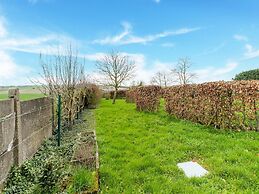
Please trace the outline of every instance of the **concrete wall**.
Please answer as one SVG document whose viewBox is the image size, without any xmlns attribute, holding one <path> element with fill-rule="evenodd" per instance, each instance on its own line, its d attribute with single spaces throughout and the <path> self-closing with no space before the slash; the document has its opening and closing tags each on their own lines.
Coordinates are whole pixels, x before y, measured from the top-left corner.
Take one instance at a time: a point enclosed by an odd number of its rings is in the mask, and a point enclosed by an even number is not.
<svg viewBox="0 0 259 194">
<path fill-rule="evenodd" d="M 5 101 L 0 101 L 0 184 L 4 181 L 12 165 L 19 165 L 23 163 L 23 161 L 31 157 L 35 154 L 37 150 L 44 140 L 52 135 L 52 127 L 51 100 L 46 97 L 32 100 L 19 102 L 19 91 L 13 91 L 9 94 L 10 99 Z"/>
<path fill-rule="evenodd" d="M 10 99 L 12 100 L 0 101 L 0 182 L 5 179 L 11 167 L 14 162 L 14 153 L 13 144 L 15 137 L 15 121 L 14 104 L 14 100 Z"/>
<path fill-rule="evenodd" d="M 20 127 L 21 127 L 22 150 L 22 161 L 34 155 L 36 152 L 38 148 L 46 138 L 50 137 L 52 135 L 51 110 L 51 103 L 49 98 L 45 97 L 46 98 L 42 98 L 28 101 L 21 102 L 20 106 L 21 106 L 21 123 Z"/>
</svg>

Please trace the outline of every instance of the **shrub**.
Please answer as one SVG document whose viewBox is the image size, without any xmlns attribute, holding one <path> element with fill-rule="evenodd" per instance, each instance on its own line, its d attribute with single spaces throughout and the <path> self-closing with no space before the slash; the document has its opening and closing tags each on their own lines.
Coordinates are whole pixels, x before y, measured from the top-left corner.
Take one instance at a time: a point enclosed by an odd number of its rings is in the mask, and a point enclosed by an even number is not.
<svg viewBox="0 0 259 194">
<path fill-rule="evenodd" d="M 107 100 L 111 99 L 110 98 L 110 92 L 103 92 L 103 93 L 102 97 L 106 99 Z"/>
<path fill-rule="evenodd" d="M 130 88 L 130 89 L 126 91 L 126 95 L 125 99 L 127 103 L 135 103 L 135 92 L 136 88 Z"/>
<path fill-rule="evenodd" d="M 144 111 L 153 112 L 157 111 L 159 107 L 161 87 L 159 86 L 145 86 L 141 87 L 138 87 L 135 91 L 135 97 L 136 107 L 138 111 Z"/>
<path fill-rule="evenodd" d="M 126 96 L 126 90 L 118 90 L 117 92 L 116 99 L 124 99 Z M 114 93 L 114 91 L 110 91 L 110 99 L 113 99 Z"/>
<path fill-rule="evenodd" d="M 197 84 L 179 86 L 175 86 L 165 89 L 164 95 L 166 106 L 166 110 L 169 114 L 174 115 L 179 118 L 183 118 L 206 125 L 211 125 L 220 128 L 226 128 L 240 130 L 240 129 L 249 130 L 259 130 L 259 119 L 258 115 L 259 105 L 259 81 L 235 81 L 231 82 L 213 82 L 201 84 Z"/>
<path fill-rule="evenodd" d="M 235 76 L 234 80 L 259 80 L 259 69 L 255 69 L 253 70 L 245 71 L 240 73 Z"/>
<path fill-rule="evenodd" d="M 89 108 L 96 108 L 97 104 L 99 103 L 102 96 L 102 93 L 98 86 L 94 84 L 90 84 L 88 85 L 87 85 L 86 89 L 85 102 L 85 106 Z"/>
</svg>

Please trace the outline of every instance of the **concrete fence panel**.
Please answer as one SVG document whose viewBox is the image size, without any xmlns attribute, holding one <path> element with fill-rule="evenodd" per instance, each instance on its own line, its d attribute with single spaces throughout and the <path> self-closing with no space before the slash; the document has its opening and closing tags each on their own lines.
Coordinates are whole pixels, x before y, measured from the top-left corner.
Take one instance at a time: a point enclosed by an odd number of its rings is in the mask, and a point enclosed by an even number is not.
<svg viewBox="0 0 259 194">
<path fill-rule="evenodd" d="M 9 100 L 0 101 L 0 186 L 6 178 L 10 169 L 14 165 L 21 165 L 26 159 L 30 158 L 35 154 L 42 143 L 47 138 L 51 137 L 52 133 L 52 104 L 50 98 L 46 97 L 27 101 L 20 102 L 19 97 L 19 89 L 13 89 L 9 91 Z"/>
<path fill-rule="evenodd" d="M 14 162 L 14 152 L 13 147 L 15 136 L 15 120 L 14 103 L 13 99 L 9 99 L 11 100 L 0 101 L 0 182 L 5 179 L 10 169 Z"/>
</svg>

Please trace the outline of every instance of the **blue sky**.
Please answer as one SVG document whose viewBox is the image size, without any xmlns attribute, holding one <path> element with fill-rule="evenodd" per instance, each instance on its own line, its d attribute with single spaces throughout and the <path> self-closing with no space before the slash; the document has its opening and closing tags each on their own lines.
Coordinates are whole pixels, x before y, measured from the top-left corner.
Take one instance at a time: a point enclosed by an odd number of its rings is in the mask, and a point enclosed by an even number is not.
<svg viewBox="0 0 259 194">
<path fill-rule="evenodd" d="M 259 67 L 259 0 L 220 0 L 216 1 L 200 0 L 91 0 L 76 0 L 72 1 L 58 0 L 0 0 L 0 85 L 15 85 L 30 84 L 29 78 L 39 78 L 40 69 L 39 60 L 39 53 L 52 53 L 59 47 L 63 48 L 70 43 L 77 49 L 80 55 L 86 58 L 86 71 L 96 74 L 94 62 L 99 57 L 113 49 L 127 54 L 136 61 L 137 71 L 135 80 L 148 82 L 157 71 L 164 71 L 172 69 L 180 57 L 189 57 L 193 63 L 191 70 L 197 74 L 196 82 L 200 82 L 220 80 L 229 80 L 238 72 Z"/>
</svg>

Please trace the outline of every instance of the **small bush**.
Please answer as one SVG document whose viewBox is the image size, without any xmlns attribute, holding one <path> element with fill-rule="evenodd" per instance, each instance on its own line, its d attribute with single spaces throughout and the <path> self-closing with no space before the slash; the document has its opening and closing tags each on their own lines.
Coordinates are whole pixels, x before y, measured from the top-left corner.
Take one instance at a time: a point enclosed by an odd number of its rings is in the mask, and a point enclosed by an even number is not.
<svg viewBox="0 0 259 194">
<path fill-rule="evenodd" d="M 125 99 L 127 103 L 135 103 L 135 92 L 136 88 L 132 88 L 126 91 L 126 98 Z"/>
<path fill-rule="evenodd" d="M 103 93 L 102 97 L 106 99 L 107 100 L 111 99 L 110 98 L 110 92 L 103 92 Z"/>
<path fill-rule="evenodd" d="M 117 92 L 116 99 L 124 99 L 126 96 L 126 90 L 118 90 Z M 110 91 L 110 99 L 113 99 L 114 93 L 114 91 Z"/>
<path fill-rule="evenodd" d="M 161 87 L 159 86 L 144 86 L 142 87 L 138 87 L 135 91 L 135 97 L 136 107 L 138 111 L 143 111 L 154 112 L 158 110 L 160 101 L 161 93 Z"/>
<path fill-rule="evenodd" d="M 86 90 L 85 105 L 89 108 L 96 108 L 97 104 L 100 102 L 102 95 L 102 93 L 98 86 L 94 84 L 89 84 L 88 86 L 87 84 Z"/>
</svg>

